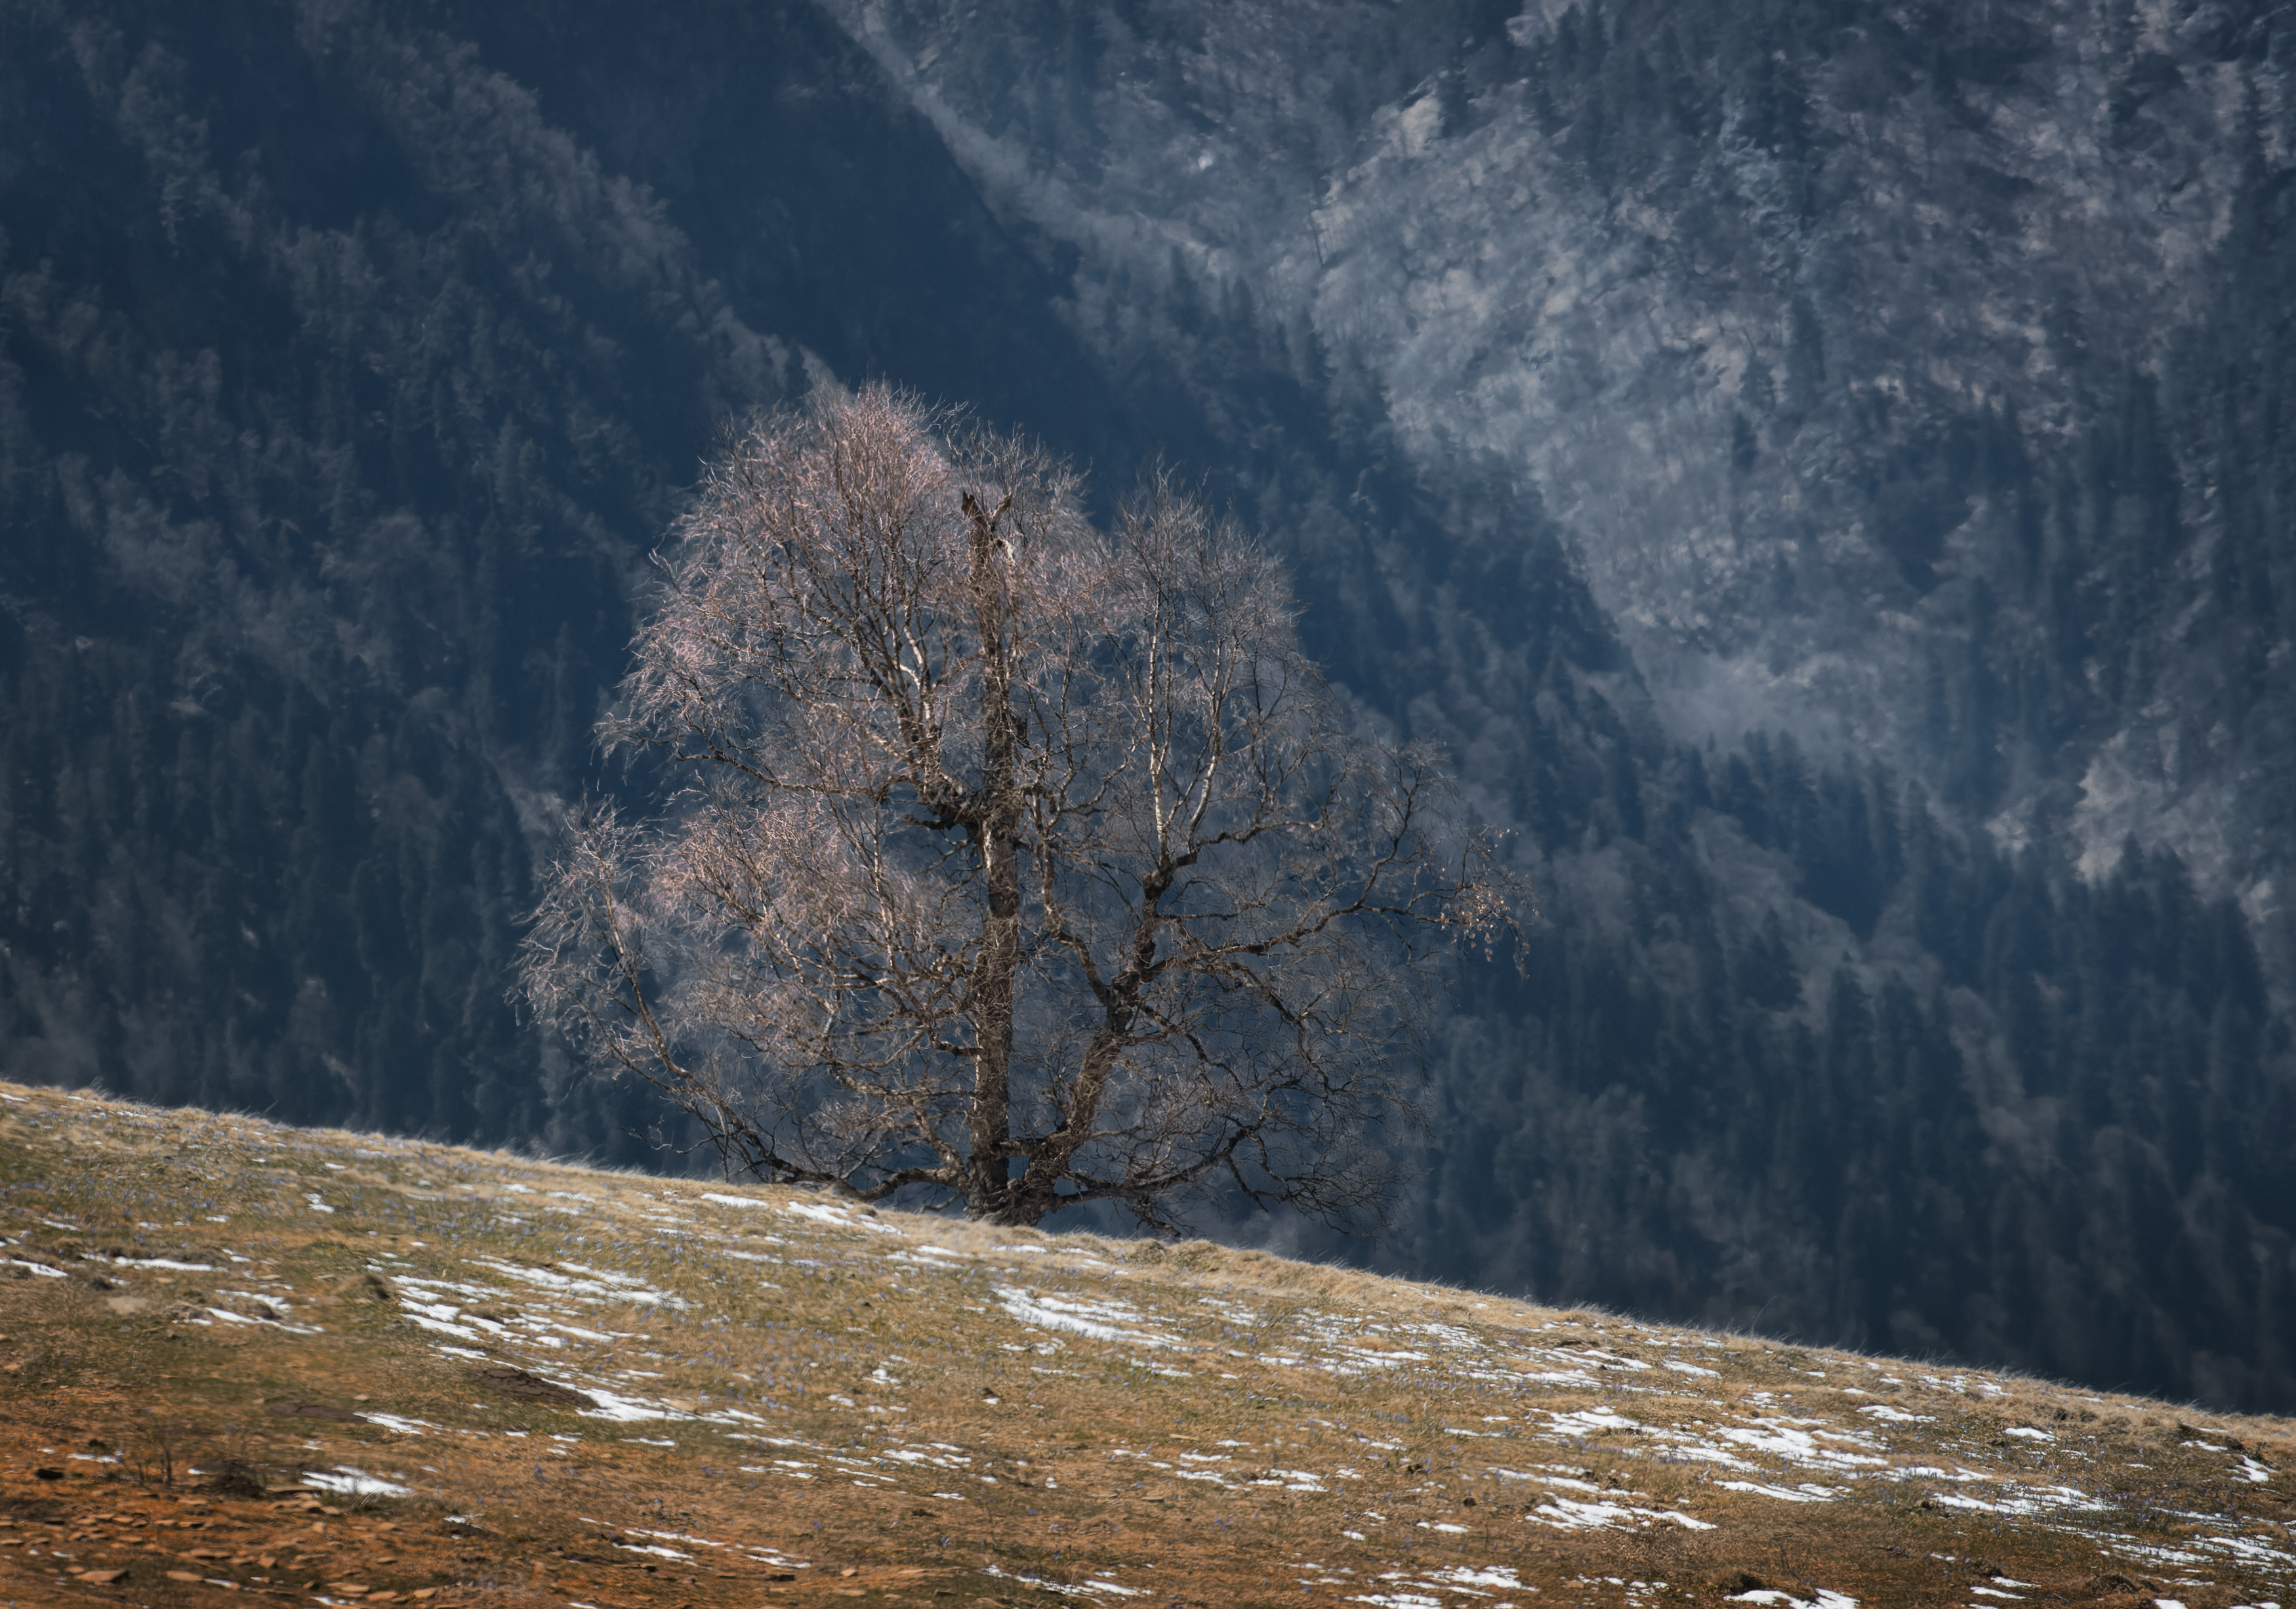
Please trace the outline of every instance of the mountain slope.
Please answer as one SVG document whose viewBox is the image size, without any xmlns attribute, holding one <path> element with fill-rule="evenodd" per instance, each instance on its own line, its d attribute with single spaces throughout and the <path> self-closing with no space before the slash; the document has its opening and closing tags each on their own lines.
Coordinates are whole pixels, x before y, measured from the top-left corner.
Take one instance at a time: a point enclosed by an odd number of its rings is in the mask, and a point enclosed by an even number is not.
<svg viewBox="0 0 2296 1609">
<path fill-rule="evenodd" d="M 1068 25 L 1004 34 L 959 27 L 954 7 L 840 2 L 832 6 L 998 203 L 1079 252 L 1073 317 L 1098 346 L 1164 350 L 1224 393 L 1234 374 L 1177 310 L 1190 300 L 1288 345 L 1294 371 L 1334 414 L 1358 408 L 1422 482 L 1447 485 L 1494 461 L 1529 481 L 1576 538 L 1598 601 L 1618 620 L 1673 730 L 1697 739 L 1770 726 L 1903 767 L 1963 743 L 1942 796 L 2032 833 L 2064 829 L 2090 866 L 2110 865 L 2131 827 L 2268 911 L 2287 783 L 2273 737 L 2238 718 L 2288 694 L 2286 658 L 2259 665 L 2286 630 L 2284 357 L 2288 231 L 2282 193 L 2296 150 L 2286 24 L 2264 5 L 2127 12 L 2072 3 L 1988 7 L 1981 22 L 1938 8 L 1669 4 L 1531 7 L 1315 5 L 1307 19 L 1178 1 L 1062 13 Z M 1975 668 L 2028 710 L 1985 712 L 1951 683 Z M 1974 668 L 1963 640 L 1976 628 L 2001 638 Z M 1943 675 L 1947 709 L 1926 710 L 1924 681 Z"/>
<path fill-rule="evenodd" d="M 1506 1290 L 1830 1342 L 1992 1362 L 2248 1408 L 2296 1405 L 2296 946 L 2284 909 L 2291 792 L 2291 39 L 2266 5 L 2114 12 L 2036 0 L 1958 12 L 1881 5 L 1053 3 L 982 19 L 931 4 L 535 8 L 280 0 L 194 27 L 164 5 L 0 1 L 0 1068 L 19 1078 L 635 1160 L 657 1114 L 626 1089 L 578 1082 L 504 998 L 554 808 L 589 790 L 644 792 L 586 751 L 660 538 L 723 419 L 832 378 L 884 374 L 1046 435 L 1112 488 L 1162 448 L 1294 555 L 1311 644 L 1374 718 L 1444 742 L 1542 894 L 1528 975 L 1468 970 L 1429 1087 L 1433 1142 L 1378 1247 L 1246 1220 L 1205 1229 Z"/>
<path fill-rule="evenodd" d="M 1399 718 L 1447 739 L 1535 850 L 1556 935 L 1521 995 L 1496 985 L 1452 1055 L 1428 1188 L 1390 1264 L 1886 1346 L 1936 1348 L 2258 1402 L 2283 1400 L 2291 1214 L 2289 837 L 2290 511 L 2291 37 L 2268 7 L 2124 12 L 2056 4 L 1954 11 L 1841 5 L 1319 6 L 1283 15 L 1183 1 L 1076 11 L 1015 37 L 965 26 L 951 6 L 832 4 L 1004 213 L 1078 254 L 1070 316 L 1112 367 L 1166 364 L 1228 436 L 1245 493 L 1319 576 L 1333 662 Z M 1316 482 L 1296 443 L 1313 430 L 1364 465 Z M 1598 628 L 1563 630 L 1539 592 L 1561 574 Z"/>
<path fill-rule="evenodd" d="M 15 1542 L 0 1568 L 25 1601 L 226 1602 L 226 1593 L 456 1604 L 673 1605 L 741 1595 L 766 1601 L 1248 1604 L 1324 1599 L 1402 1606 L 1570 1600 L 1603 1605 L 2060 1600 L 2131 1608 L 2161 1596 L 2202 1609 L 2284 1601 L 2296 1580 L 2287 1421 L 2188 1422 L 2157 1402 L 1519 1303 L 1242 1252 L 997 1231 L 788 1192 L 722 1188 L 21 1088 L 0 1091 L 7 1384 L 0 1403 L 0 1501 Z"/>
</svg>

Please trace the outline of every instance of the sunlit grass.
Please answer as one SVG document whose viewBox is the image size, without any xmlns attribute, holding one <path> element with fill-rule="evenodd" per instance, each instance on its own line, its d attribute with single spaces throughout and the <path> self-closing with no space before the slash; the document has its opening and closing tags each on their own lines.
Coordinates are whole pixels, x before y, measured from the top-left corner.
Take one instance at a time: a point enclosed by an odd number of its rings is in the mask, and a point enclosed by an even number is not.
<svg viewBox="0 0 2296 1609">
<path fill-rule="evenodd" d="M 1193 1243 L 1177 1247 L 1003 1230 L 768 1189 L 738 1190 L 11 1088 L 0 1121 L 0 1256 L 7 1498 L 26 1545 L 0 1551 L 0 1590 L 188 1602 L 255 1589 L 347 1600 L 657 1605 L 763 1601 L 1498 1604 L 1652 1604 L 1769 1592 L 1815 1604 L 1821 1591 L 1872 1603 L 2175 1598 L 2195 1609 L 2288 1599 L 2290 1427 L 2030 1381 L 1555 1309 Z M 228 1539 L 191 1561 L 182 1534 Z M 124 1569 L 94 1588 L 58 1571 Z M 158 1521 L 199 1512 L 197 1534 Z"/>
</svg>

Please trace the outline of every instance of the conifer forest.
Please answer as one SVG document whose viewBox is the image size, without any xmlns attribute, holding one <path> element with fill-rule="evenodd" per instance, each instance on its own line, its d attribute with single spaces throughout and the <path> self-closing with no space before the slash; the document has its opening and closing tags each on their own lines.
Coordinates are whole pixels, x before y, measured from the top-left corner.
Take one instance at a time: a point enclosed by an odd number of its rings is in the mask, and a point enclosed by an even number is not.
<svg viewBox="0 0 2296 1609">
<path fill-rule="evenodd" d="M 656 580 L 651 563 L 731 426 L 819 389 L 883 381 L 1043 441 L 1111 499 L 1160 464 L 1269 540 L 1303 603 L 1299 634 L 1365 729 L 1438 744 L 1538 904 L 1516 955 L 1461 954 L 1429 1057 L 1402 1189 L 1375 1235 L 1249 1211 L 1199 1215 L 1201 1234 L 1470 1286 L 2280 1413 L 2296 1410 L 2296 17 L 2268 0 L 0 0 L 0 1074 L 27 1081 L 656 1168 L 705 1165 L 641 1086 L 592 1079 L 511 993 L 565 808 L 657 786 L 594 744 Z"/>
</svg>

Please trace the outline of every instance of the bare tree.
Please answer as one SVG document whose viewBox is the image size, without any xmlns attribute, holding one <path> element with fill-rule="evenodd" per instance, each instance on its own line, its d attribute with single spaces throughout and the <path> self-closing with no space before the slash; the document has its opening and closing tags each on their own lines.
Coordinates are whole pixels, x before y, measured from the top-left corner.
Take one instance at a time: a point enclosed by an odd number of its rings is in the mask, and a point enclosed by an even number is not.
<svg viewBox="0 0 2296 1609">
<path fill-rule="evenodd" d="M 760 421 L 723 455 L 661 563 L 665 583 L 605 740 L 660 755 L 681 784 L 659 824 L 636 825 L 605 809 L 578 818 L 537 915 L 522 975 L 527 997 L 605 1068 L 645 1077 L 701 1123 L 729 1173 L 830 1186 L 871 1200 L 920 1189 L 999 1223 L 1030 1224 L 1077 1203 L 1119 1201 L 1149 1224 L 1170 1228 L 1175 1200 L 1226 1190 L 1339 1220 L 1382 1203 L 1391 1123 L 1409 1119 L 1437 948 L 1461 933 L 1495 938 L 1512 928 L 1511 886 L 1485 839 L 1452 823 L 1453 796 L 1427 752 L 1384 745 L 1355 727 L 1294 640 L 1294 605 L 1280 563 L 1171 483 L 1154 478 L 1104 532 L 1083 515 L 1077 475 L 1040 450 L 881 388 Z"/>
</svg>

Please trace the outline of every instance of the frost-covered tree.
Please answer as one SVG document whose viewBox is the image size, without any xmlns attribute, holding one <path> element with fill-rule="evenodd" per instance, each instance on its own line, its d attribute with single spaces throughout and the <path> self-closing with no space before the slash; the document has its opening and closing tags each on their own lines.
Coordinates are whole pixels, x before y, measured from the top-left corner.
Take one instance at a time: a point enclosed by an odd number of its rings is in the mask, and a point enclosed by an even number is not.
<svg viewBox="0 0 2296 1609">
<path fill-rule="evenodd" d="M 603 809 L 575 821 L 527 949 L 526 996 L 606 1071 L 644 1077 L 701 1122 L 729 1174 L 834 1187 L 873 1201 L 907 1188 L 1004 1224 L 1104 1200 L 1168 1228 L 1178 1201 L 1223 1191 L 1342 1221 L 1381 1204 L 1392 1125 L 1409 1117 L 1437 955 L 1447 940 L 1510 932 L 1513 885 L 1423 749 L 1388 745 L 1354 723 L 1294 640 L 1295 605 L 1278 561 L 1165 478 L 1151 480 L 1104 531 L 1086 518 L 1076 474 L 1038 449 L 880 388 L 764 419 L 729 447 L 661 561 L 663 584 L 605 740 L 660 756 L 676 782 L 658 819 L 640 824 Z"/>
</svg>

